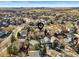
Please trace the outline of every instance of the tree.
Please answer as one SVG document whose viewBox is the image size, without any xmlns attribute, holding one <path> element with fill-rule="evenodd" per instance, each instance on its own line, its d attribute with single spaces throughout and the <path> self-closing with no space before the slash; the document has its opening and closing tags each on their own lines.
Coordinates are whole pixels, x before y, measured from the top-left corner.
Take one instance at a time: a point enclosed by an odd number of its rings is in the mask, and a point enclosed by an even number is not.
<svg viewBox="0 0 79 59">
<path fill-rule="evenodd" d="M 30 22 L 29 24 L 30 26 L 34 26 L 34 22 Z"/>
<path fill-rule="evenodd" d="M 35 50 L 39 50 L 40 48 L 40 44 L 36 44 L 34 47 Z"/>
<path fill-rule="evenodd" d="M 41 57 L 47 56 L 46 55 L 47 52 L 46 51 L 46 46 L 44 45 L 40 47 L 40 52 L 39 53 Z"/>
<path fill-rule="evenodd" d="M 12 43 L 17 40 L 16 39 L 13 34 L 11 38 L 11 43 Z"/>
<path fill-rule="evenodd" d="M 8 51 L 10 55 L 13 54 L 14 55 L 18 55 L 18 48 L 14 46 L 10 45 L 12 46 L 8 47 Z"/>
<path fill-rule="evenodd" d="M 43 17 L 43 19 L 45 19 L 47 21 L 51 18 L 47 17 Z"/>
</svg>

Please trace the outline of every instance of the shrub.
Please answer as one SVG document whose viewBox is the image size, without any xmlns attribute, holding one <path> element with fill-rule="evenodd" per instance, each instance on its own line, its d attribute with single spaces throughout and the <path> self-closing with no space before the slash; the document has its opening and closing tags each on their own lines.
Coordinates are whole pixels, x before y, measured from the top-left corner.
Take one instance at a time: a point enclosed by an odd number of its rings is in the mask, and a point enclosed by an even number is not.
<svg viewBox="0 0 79 59">
<path fill-rule="evenodd" d="M 76 48 L 76 51 L 79 55 L 79 43 Z"/>
</svg>

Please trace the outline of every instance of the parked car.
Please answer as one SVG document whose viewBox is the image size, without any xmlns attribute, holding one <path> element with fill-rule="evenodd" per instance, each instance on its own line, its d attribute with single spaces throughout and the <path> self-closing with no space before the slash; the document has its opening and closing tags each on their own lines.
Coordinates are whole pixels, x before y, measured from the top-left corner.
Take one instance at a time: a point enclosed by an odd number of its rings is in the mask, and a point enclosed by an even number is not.
<svg viewBox="0 0 79 59">
<path fill-rule="evenodd" d="M 3 38 L 11 34 L 11 31 L 0 31 L 0 38 Z"/>
<path fill-rule="evenodd" d="M 1 23 L 2 27 L 8 27 L 9 25 L 9 23 L 5 21 L 2 21 Z"/>
</svg>

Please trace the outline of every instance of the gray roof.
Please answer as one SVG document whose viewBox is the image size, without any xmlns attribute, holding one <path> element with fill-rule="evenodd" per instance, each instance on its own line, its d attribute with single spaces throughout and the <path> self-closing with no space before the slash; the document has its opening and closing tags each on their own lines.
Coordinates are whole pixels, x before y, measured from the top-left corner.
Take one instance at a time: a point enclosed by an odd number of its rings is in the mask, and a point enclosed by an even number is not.
<svg viewBox="0 0 79 59">
<path fill-rule="evenodd" d="M 47 37 L 43 37 L 45 38 L 41 39 L 41 43 L 50 43 L 50 39 Z"/>
<path fill-rule="evenodd" d="M 22 30 L 20 33 L 21 36 L 26 36 L 26 32 L 28 32 L 26 30 Z"/>
</svg>

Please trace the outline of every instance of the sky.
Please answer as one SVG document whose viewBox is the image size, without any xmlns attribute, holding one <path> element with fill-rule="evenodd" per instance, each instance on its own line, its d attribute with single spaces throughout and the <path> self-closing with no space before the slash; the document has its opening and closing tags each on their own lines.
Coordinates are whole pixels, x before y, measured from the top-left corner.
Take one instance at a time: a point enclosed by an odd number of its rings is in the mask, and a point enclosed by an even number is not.
<svg viewBox="0 0 79 59">
<path fill-rule="evenodd" d="M 79 1 L 0 1 L 0 7 L 79 7 Z"/>
</svg>

